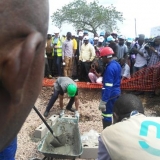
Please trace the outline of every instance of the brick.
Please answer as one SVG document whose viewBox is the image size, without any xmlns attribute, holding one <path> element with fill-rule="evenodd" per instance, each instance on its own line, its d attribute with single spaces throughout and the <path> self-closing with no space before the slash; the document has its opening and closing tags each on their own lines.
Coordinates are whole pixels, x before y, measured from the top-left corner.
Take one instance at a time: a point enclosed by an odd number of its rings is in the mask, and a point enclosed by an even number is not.
<svg viewBox="0 0 160 160">
<path fill-rule="evenodd" d="M 47 120 L 51 121 L 50 125 L 53 126 L 58 119 L 59 117 L 59 115 L 53 115 Z"/>
<path fill-rule="evenodd" d="M 37 127 L 33 135 L 34 135 L 35 138 L 40 138 L 41 139 L 45 136 L 48 131 L 48 130 L 45 124 L 43 123 L 38 127 Z M 52 115 L 47 121 L 47 123 L 49 126 L 53 126 L 59 117 L 59 115 Z"/>
<path fill-rule="evenodd" d="M 99 144 L 95 143 L 85 142 L 87 143 L 82 143 L 83 152 L 81 156 L 80 157 L 80 158 L 85 159 L 96 159 L 98 156 L 97 157 L 98 153 L 98 145 Z"/>
<path fill-rule="evenodd" d="M 62 118 L 64 119 L 73 120 L 76 124 L 78 122 L 76 117 L 73 115 L 63 115 Z"/>
<path fill-rule="evenodd" d="M 43 139 L 42 138 L 44 137 L 48 130 L 45 125 L 44 123 L 42 124 L 38 127 L 36 129 L 34 133 L 34 137 L 37 138 Z"/>
</svg>

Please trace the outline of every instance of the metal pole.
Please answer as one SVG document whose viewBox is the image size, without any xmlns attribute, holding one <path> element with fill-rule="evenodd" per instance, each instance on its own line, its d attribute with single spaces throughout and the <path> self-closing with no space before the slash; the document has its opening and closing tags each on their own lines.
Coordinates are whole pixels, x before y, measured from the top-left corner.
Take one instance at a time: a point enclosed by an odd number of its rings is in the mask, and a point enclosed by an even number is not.
<svg viewBox="0 0 160 160">
<path fill-rule="evenodd" d="M 34 105 L 33 108 L 38 115 L 44 123 L 48 129 L 51 133 L 53 136 L 53 131 L 49 125 L 48 124 L 40 113 Z"/>
<path fill-rule="evenodd" d="M 136 21 L 136 17 L 135 19 L 135 37 L 137 37 L 137 30 Z"/>
</svg>

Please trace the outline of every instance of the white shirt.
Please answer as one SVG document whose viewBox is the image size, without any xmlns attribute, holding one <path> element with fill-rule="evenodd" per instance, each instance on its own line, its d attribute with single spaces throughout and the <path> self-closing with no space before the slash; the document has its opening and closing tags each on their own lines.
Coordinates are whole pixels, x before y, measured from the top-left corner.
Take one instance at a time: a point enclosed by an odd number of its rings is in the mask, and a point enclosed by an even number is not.
<svg viewBox="0 0 160 160">
<path fill-rule="evenodd" d="M 126 65 L 122 66 L 121 75 L 123 77 L 130 78 L 130 68 L 128 64 L 124 64 Z"/>
<path fill-rule="evenodd" d="M 81 47 L 81 52 L 80 53 L 79 60 L 83 61 L 84 62 L 88 60 L 93 61 L 93 60 L 95 57 L 95 50 L 92 44 L 89 43 L 86 45 L 83 43 Z"/>
<path fill-rule="evenodd" d="M 144 48 L 144 45 L 143 45 L 140 47 L 139 45 L 138 50 L 144 54 L 144 56 L 142 56 L 138 53 L 137 53 L 135 62 L 134 66 L 137 67 L 142 67 L 146 65 L 147 65 L 147 61 L 148 53 Z"/>
</svg>

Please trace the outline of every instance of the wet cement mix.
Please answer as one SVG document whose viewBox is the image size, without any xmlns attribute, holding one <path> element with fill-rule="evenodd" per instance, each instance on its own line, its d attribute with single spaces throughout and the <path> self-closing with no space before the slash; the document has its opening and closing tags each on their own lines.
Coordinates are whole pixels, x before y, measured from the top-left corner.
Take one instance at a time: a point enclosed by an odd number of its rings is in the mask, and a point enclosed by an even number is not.
<svg viewBox="0 0 160 160">
<path fill-rule="evenodd" d="M 82 147 L 81 143 L 79 130 L 78 125 L 78 123 L 76 123 L 72 120 L 65 119 L 61 118 L 60 120 L 59 118 L 52 128 L 53 132 L 54 130 L 54 135 L 57 136 L 57 137 L 62 135 L 63 140 L 62 139 L 60 139 L 65 142 L 63 146 L 58 147 L 54 145 L 53 140 L 53 136 L 49 131 L 47 134 L 40 145 L 38 150 L 42 153 L 43 153 L 47 156 L 48 154 L 48 156 L 52 155 L 53 156 L 58 155 L 71 156 L 75 157 L 80 155 L 82 152 Z"/>
<path fill-rule="evenodd" d="M 101 119 L 102 121 L 101 113 L 98 109 L 99 102 L 101 97 L 101 89 L 79 89 L 79 94 L 80 104 L 79 106 L 80 120 L 78 124 L 79 128 L 80 134 L 83 134 L 85 132 L 89 132 L 90 130 L 94 130 L 101 134 L 102 130 L 102 124 Z M 29 115 L 20 131 L 18 135 L 18 147 L 16 156 L 16 160 L 30 160 L 33 158 L 38 158 L 43 159 L 44 155 L 38 151 L 38 147 L 41 140 L 34 137 L 33 134 L 35 130 L 42 122 L 41 120 L 35 112 L 36 111 L 32 110 Z M 143 95 L 137 96 L 142 100 L 145 110 L 145 114 L 148 116 L 160 116 L 160 96 L 156 96 L 152 98 L 149 98 L 148 93 L 146 93 Z M 42 114 L 43 114 L 51 96 L 53 92 L 53 87 L 43 87 L 40 95 L 39 96 L 35 105 L 40 112 Z M 54 114 L 59 114 L 60 110 L 59 104 L 59 100 L 57 100 L 50 112 L 48 118 L 47 116 L 46 120 L 49 118 Z M 65 94 L 63 104 L 64 102 L 64 110 L 69 100 L 67 96 Z M 73 115 L 75 114 L 71 112 L 66 110 L 65 114 L 69 115 Z M 66 150 L 67 154 L 69 151 Z M 74 104 L 73 107 L 75 107 Z"/>
</svg>

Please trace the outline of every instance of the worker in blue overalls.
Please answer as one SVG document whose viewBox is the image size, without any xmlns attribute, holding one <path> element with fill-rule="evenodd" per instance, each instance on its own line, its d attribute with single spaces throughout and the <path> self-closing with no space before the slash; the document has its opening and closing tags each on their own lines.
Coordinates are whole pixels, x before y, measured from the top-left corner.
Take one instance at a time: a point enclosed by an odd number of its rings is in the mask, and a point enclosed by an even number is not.
<svg viewBox="0 0 160 160">
<path fill-rule="evenodd" d="M 121 76 L 121 67 L 119 63 L 117 61 L 113 60 L 112 59 L 112 55 L 114 54 L 113 50 L 109 47 L 105 47 L 101 50 L 100 55 L 105 65 L 105 70 L 103 76 L 103 80 L 102 97 L 99 106 L 99 110 L 103 111 L 102 112 L 103 119 L 102 120 L 103 125 L 103 129 L 110 125 L 111 125 L 112 118 L 112 114 L 113 106 L 115 102 L 118 98 L 121 92 L 120 88 Z"/>
</svg>

